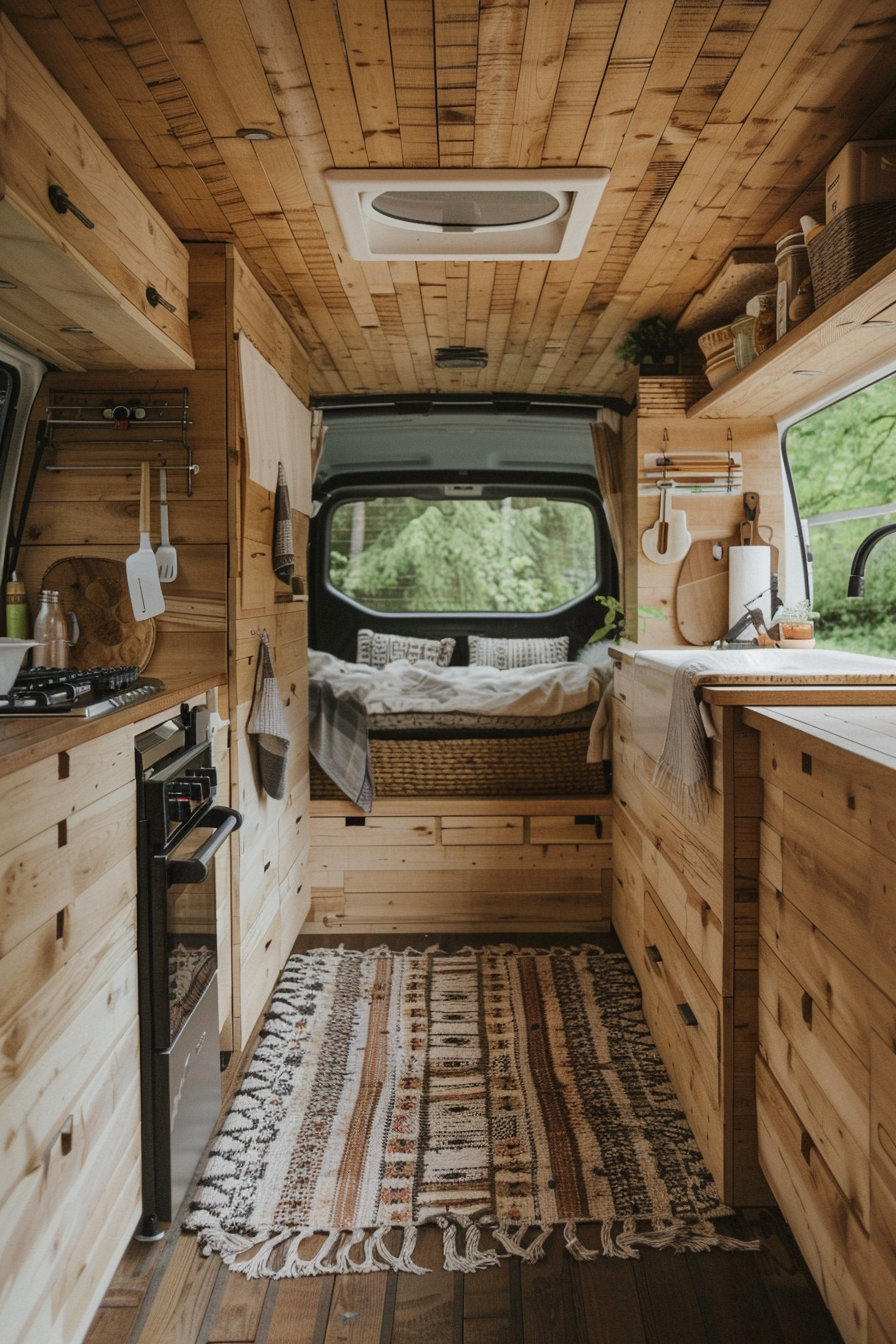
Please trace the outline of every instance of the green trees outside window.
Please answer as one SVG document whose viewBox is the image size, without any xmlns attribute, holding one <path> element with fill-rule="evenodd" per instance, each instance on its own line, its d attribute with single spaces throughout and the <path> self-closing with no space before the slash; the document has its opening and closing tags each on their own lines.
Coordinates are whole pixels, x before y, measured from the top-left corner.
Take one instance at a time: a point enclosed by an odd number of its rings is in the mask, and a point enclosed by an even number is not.
<svg viewBox="0 0 896 1344">
<path fill-rule="evenodd" d="M 813 605 L 820 615 L 815 624 L 817 646 L 896 658 L 896 536 L 884 539 L 871 554 L 865 572 L 865 597 L 853 600 L 845 596 L 852 558 L 860 541 L 873 529 L 896 518 L 896 376 L 890 376 L 793 426 L 787 432 L 786 447 L 801 517 L 810 519 L 809 542 L 813 558 L 814 584 Z M 892 511 L 838 521 L 811 521 L 827 514 L 877 507 L 892 504 Z"/>
<path fill-rule="evenodd" d="M 596 548 L 594 515 L 585 504 L 572 501 L 521 496 L 484 500 L 433 501 L 404 496 L 389 496 L 343 503 L 332 514 L 329 537 L 329 579 L 336 589 L 376 612 L 492 612 L 545 613 L 589 591 L 595 583 Z"/>
</svg>

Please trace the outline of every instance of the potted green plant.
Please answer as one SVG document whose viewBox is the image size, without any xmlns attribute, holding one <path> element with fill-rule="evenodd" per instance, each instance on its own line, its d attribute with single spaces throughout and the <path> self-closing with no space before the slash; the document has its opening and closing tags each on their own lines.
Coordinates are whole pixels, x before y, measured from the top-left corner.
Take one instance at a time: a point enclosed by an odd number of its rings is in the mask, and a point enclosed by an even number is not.
<svg viewBox="0 0 896 1344">
<path fill-rule="evenodd" d="M 683 339 L 670 323 L 659 317 L 644 319 L 625 336 L 616 353 L 625 363 L 638 365 L 641 375 L 669 374 L 678 372 L 678 356 L 683 344 Z"/>
</svg>

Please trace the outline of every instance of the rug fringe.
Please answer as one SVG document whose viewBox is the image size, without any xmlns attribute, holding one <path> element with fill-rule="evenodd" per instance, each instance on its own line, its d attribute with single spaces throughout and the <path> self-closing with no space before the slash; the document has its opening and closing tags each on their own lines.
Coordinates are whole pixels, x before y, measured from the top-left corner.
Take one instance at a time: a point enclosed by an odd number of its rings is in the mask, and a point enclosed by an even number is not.
<svg viewBox="0 0 896 1344">
<path fill-rule="evenodd" d="M 392 1253 L 385 1242 L 393 1228 L 384 1225 L 371 1230 L 330 1231 L 314 1255 L 306 1260 L 299 1252 L 302 1245 L 317 1234 L 312 1228 L 282 1230 L 258 1241 L 212 1228 L 198 1232 L 203 1255 L 217 1252 L 228 1267 L 250 1279 L 262 1278 L 283 1279 L 323 1275 L 369 1273 L 389 1270 L 423 1275 L 432 1271 L 413 1261 L 420 1228 L 409 1224 L 403 1228 L 401 1245 L 397 1254 Z M 761 1243 L 719 1234 L 709 1220 L 693 1224 L 674 1219 L 654 1219 L 649 1229 L 632 1217 L 621 1222 L 587 1222 L 588 1226 L 599 1228 L 600 1246 L 587 1248 L 579 1239 L 577 1222 L 569 1220 L 561 1227 L 566 1249 L 578 1261 L 595 1261 L 604 1258 L 640 1258 L 639 1246 L 683 1252 L 715 1249 L 758 1251 Z M 443 1235 L 443 1269 L 471 1274 L 513 1257 L 529 1265 L 542 1259 L 554 1226 L 524 1226 L 441 1216 L 435 1220 Z M 501 1249 L 481 1249 L 482 1233 L 490 1234 Z"/>
<path fill-rule="evenodd" d="M 600 1228 L 601 1247 L 588 1249 L 579 1241 L 577 1224 L 571 1220 L 564 1225 L 563 1232 L 566 1248 L 575 1259 L 586 1261 L 597 1260 L 606 1256 L 620 1258 L 640 1258 L 639 1245 L 657 1249 L 670 1249 L 676 1252 L 709 1250 L 714 1248 L 728 1250 L 759 1251 L 759 1240 L 745 1240 L 718 1233 L 709 1220 L 696 1223 L 688 1223 L 679 1219 L 654 1219 L 650 1229 L 640 1229 L 636 1218 L 625 1218 L 620 1231 L 614 1234 L 614 1222 L 591 1224 Z"/>
</svg>

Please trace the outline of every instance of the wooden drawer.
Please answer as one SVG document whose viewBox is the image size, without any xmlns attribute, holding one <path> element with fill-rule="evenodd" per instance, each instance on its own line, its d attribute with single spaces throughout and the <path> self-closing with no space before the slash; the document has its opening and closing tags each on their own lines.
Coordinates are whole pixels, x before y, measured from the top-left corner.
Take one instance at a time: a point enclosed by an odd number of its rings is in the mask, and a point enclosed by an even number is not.
<svg viewBox="0 0 896 1344">
<path fill-rule="evenodd" d="M 870 1122 L 871 1198 L 871 1235 L 869 1289 L 869 1301 L 890 1341 L 896 1341 L 896 1054 L 892 1035 L 885 1040 L 872 1030 L 871 1037 L 871 1112 Z"/>
<path fill-rule="evenodd" d="M 759 1050 L 862 1226 L 868 1230 L 870 1191 L 869 1152 L 869 1070 L 827 1019 L 822 1007 L 763 940 L 760 944 L 759 989 L 760 999 Z"/>
<path fill-rule="evenodd" d="M 395 850 L 405 846 L 435 845 L 436 818 L 432 816 L 367 816 L 314 817 L 313 832 L 315 841 L 319 844 L 344 846 L 347 850 L 377 846 L 387 846 Z"/>
<path fill-rule="evenodd" d="M 615 698 L 631 706 L 633 702 L 634 666 L 632 662 L 614 662 L 613 679 L 613 693 Z"/>
<path fill-rule="evenodd" d="M 786 794 L 784 799 L 783 892 L 819 930 L 892 999 L 896 1000 L 896 939 L 893 935 L 893 894 L 896 890 L 896 863 Z"/>
<path fill-rule="evenodd" d="M 813 1142 L 761 1058 L 756 1065 L 760 1163 L 846 1344 L 867 1344 L 868 1238 Z"/>
<path fill-rule="evenodd" d="M 645 972 L 642 968 L 644 908 L 644 890 L 640 867 L 621 831 L 617 829 L 613 852 L 614 856 L 614 876 L 611 917 L 614 929 L 628 958 L 640 979 L 644 978 Z"/>
<path fill-rule="evenodd" d="M 674 1057 L 665 1059 L 675 1081 L 687 1080 L 684 1087 L 677 1086 L 683 1101 L 695 1079 L 712 1105 L 720 1102 L 720 1063 L 721 1045 L 719 1005 L 694 968 L 657 906 L 654 894 L 648 890 L 644 900 L 644 923 L 642 965 L 644 992 L 654 1006 L 654 1016 L 663 1020 L 663 1039 L 673 1043 Z"/>
<path fill-rule="evenodd" d="M 612 839 L 612 820 L 607 814 L 588 811 L 587 801 L 583 799 L 583 812 L 574 814 L 532 816 L 528 819 L 529 833 L 529 842 L 533 844 L 567 844 L 586 845 L 609 844 Z"/>
<path fill-rule="evenodd" d="M 134 781 L 134 728 L 123 728 L 84 743 L 67 752 L 55 753 L 0 780 L 0 815 L 3 819 L 3 837 L 0 853 L 6 852 L 71 816 L 101 798 Z"/>
<path fill-rule="evenodd" d="M 827 822 L 834 825 L 896 862 L 896 798 L 892 786 L 892 772 L 884 766 L 785 725 L 772 723 L 762 734 L 761 767 L 763 778 L 785 793 L 797 798 Z"/>
</svg>

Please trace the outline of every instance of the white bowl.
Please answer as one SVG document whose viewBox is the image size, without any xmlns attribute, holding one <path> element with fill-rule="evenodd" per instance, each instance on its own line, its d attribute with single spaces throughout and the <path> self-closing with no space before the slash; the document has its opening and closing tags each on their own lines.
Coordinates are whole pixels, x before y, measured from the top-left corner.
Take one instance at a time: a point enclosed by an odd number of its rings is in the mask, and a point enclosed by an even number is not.
<svg viewBox="0 0 896 1344">
<path fill-rule="evenodd" d="M 10 691 L 23 663 L 26 654 L 38 642 L 33 640 L 25 640 L 8 637 L 0 637 L 0 695 L 5 695 Z"/>
<path fill-rule="evenodd" d="M 705 373 L 711 387 L 715 388 L 732 376 L 738 371 L 733 348 L 710 360 L 705 366 Z"/>
<path fill-rule="evenodd" d="M 709 331 L 698 337 L 698 344 L 704 356 L 708 360 L 731 344 L 733 339 L 731 324 L 728 324 Z"/>
</svg>

